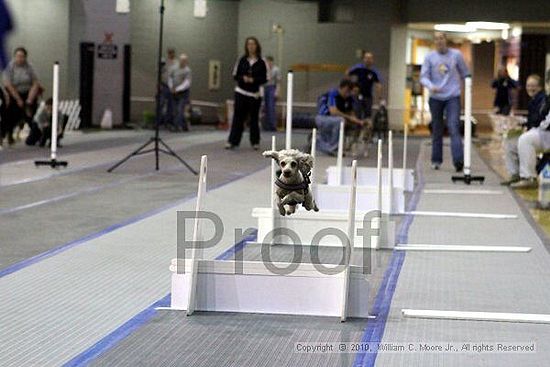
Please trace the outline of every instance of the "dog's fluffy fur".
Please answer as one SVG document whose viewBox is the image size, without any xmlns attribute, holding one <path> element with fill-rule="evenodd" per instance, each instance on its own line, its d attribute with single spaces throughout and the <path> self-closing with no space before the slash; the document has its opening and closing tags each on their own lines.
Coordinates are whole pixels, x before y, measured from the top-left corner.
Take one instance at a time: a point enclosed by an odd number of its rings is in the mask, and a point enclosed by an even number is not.
<svg viewBox="0 0 550 367">
<path fill-rule="evenodd" d="M 308 175 L 311 171 L 314 162 L 312 156 L 295 149 L 290 150 L 270 151 L 263 152 L 263 157 L 273 158 L 279 166 L 281 171 L 279 178 L 284 184 L 291 185 L 298 185 L 305 181 L 304 175 Z M 279 211 L 281 215 L 289 215 L 295 212 L 298 202 L 307 210 L 312 210 L 317 211 L 319 210 L 314 200 L 310 186 L 304 195 L 304 190 L 287 190 L 277 186 L 275 193 L 275 198 Z"/>
</svg>

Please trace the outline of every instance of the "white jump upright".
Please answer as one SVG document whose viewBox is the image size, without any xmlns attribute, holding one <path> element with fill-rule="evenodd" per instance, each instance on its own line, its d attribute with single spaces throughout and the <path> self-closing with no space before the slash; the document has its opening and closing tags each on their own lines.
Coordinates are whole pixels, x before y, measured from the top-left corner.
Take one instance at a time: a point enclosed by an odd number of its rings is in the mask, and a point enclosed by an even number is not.
<svg viewBox="0 0 550 367">
<path fill-rule="evenodd" d="M 289 69 L 287 76 L 287 95 L 286 118 L 286 132 L 285 149 L 292 149 L 292 116 L 293 110 L 292 112 L 293 98 L 293 71 Z"/>
<path fill-rule="evenodd" d="M 346 321 L 348 312 L 347 307 L 349 292 L 350 260 L 353 254 L 353 250 L 355 226 L 356 204 L 357 173 L 357 162 L 355 159 L 352 163 L 351 171 L 352 175 L 352 183 L 350 189 L 350 197 L 348 205 L 347 234 L 347 238 L 348 242 L 345 244 L 344 251 L 344 282 L 342 300 L 342 310 L 340 318 L 341 322 Z"/>
<path fill-rule="evenodd" d="M 57 139 L 58 131 L 59 109 L 59 62 L 55 62 L 53 66 L 53 81 L 52 100 L 53 100 L 52 107 L 52 115 L 51 138 L 51 144 L 50 161 L 35 161 L 35 166 L 47 165 L 53 168 L 60 166 L 66 166 L 69 164 L 65 161 L 57 161 Z"/>
<path fill-rule="evenodd" d="M 276 174 L 277 166 L 276 162 L 272 158 L 271 163 L 271 183 L 275 182 L 276 178 Z M 271 207 L 273 210 L 277 209 L 276 207 L 275 196 L 276 192 L 275 185 L 272 184 L 270 185 L 271 189 Z M 272 136 L 272 140 L 271 149 L 275 151 L 276 149 L 276 136 Z"/>
<path fill-rule="evenodd" d="M 471 155 L 472 135 L 472 131 L 471 127 L 472 123 L 472 80 L 471 76 L 465 77 L 465 102 L 464 115 L 465 119 L 464 124 L 464 159 L 463 176 L 452 176 L 452 182 L 461 181 L 469 185 L 471 182 L 478 181 L 482 183 L 484 182 L 484 176 L 471 176 Z"/>
<path fill-rule="evenodd" d="M 340 122 L 339 135 L 337 155 L 337 170 L 338 174 L 337 179 L 337 185 L 342 185 L 343 167 L 344 144 L 345 136 L 345 121 L 343 118 Z"/>
<path fill-rule="evenodd" d="M 201 221 L 199 220 L 198 213 L 203 210 L 203 202 L 206 194 L 207 166 L 207 156 L 203 155 L 201 158 L 201 163 L 199 177 L 198 194 L 196 204 L 196 214 L 194 222 L 193 239 L 193 248 L 191 249 L 190 276 L 190 285 L 188 294 L 187 311 L 187 316 L 192 315 L 196 307 L 196 293 L 198 272 L 199 262 L 202 258 L 202 249 L 198 248 L 197 243 L 202 240 Z"/>
<path fill-rule="evenodd" d="M 312 132 L 312 136 L 311 149 L 310 154 L 314 162 L 315 162 L 316 154 L 316 145 L 317 129 L 313 127 Z M 311 183 L 310 187 L 313 192 L 314 196 L 316 191 L 315 188 L 316 181 L 315 176 L 316 168 L 316 164 L 314 164 L 311 170 L 310 178 L 311 182 Z"/>
</svg>

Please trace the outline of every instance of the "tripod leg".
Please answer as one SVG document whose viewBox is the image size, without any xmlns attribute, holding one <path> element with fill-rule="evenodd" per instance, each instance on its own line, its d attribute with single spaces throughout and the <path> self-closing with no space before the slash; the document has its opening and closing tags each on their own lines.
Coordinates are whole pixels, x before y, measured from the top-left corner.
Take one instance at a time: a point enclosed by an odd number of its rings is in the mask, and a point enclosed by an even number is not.
<svg viewBox="0 0 550 367">
<path fill-rule="evenodd" d="M 132 157 L 137 155 L 145 148 L 155 140 L 152 137 L 150 140 L 131 153 L 120 161 L 118 162 L 107 170 L 107 172 L 111 172 L 128 160 Z"/>
<path fill-rule="evenodd" d="M 198 175 L 198 172 L 193 168 L 184 160 L 175 153 L 162 139 L 158 139 L 158 140 L 162 145 L 169 153 L 169 154 L 177 159 L 191 171 L 194 175 Z"/>
</svg>

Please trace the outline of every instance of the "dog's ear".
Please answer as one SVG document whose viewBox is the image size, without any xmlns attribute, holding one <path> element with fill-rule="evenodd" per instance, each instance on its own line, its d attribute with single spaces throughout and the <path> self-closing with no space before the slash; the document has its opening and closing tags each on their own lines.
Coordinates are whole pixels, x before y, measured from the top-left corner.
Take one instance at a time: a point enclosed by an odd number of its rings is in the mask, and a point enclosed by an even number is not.
<svg viewBox="0 0 550 367">
<path fill-rule="evenodd" d="M 279 160 L 279 152 L 271 150 L 267 151 L 265 151 L 261 154 L 265 157 L 268 158 L 272 158 L 277 161 Z"/>
<path fill-rule="evenodd" d="M 306 173 L 309 173 L 313 167 L 313 158 L 310 154 L 304 153 L 300 153 L 300 154 L 297 158 L 298 161 L 302 171 Z"/>
</svg>

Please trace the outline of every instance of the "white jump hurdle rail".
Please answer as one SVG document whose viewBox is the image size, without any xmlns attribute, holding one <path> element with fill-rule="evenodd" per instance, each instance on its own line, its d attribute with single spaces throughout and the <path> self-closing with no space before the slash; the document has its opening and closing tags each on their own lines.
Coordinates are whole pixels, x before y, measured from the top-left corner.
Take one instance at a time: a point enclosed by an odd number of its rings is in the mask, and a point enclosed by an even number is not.
<svg viewBox="0 0 550 367">
<path fill-rule="evenodd" d="M 345 130 L 341 125 L 340 131 L 336 165 L 327 167 L 327 184 L 332 185 L 349 185 L 350 181 L 350 167 L 343 167 L 344 143 Z M 407 169 L 406 164 L 408 144 L 407 141 L 407 131 L 405 131 L 405 136 L 403 144 L 403 157 L 404 161 L 403 168 L 393 168 L 393 175 L 394 179 L 393 184 L 394 188 L 412 192 L 414 189 L 414 173 L 412 169 Z M 373 167 L 358 167 L 358 186 L 376 186 L 375 180 L 377 169 Z M 387 182 L 387 176 L 389 176 L 389 169 L 383 168 L 382 173 L 384 176 L 384 182 Z"/>
<path fill-rule="evenodd" d="M 302 244 L 312 243 L 315 235 L 320 231 L 327 228 L 336 228 L 346 233 L 348 220 L 347 215 L 348 208 L 328 209 L 320 206 L 320 212 L 307 211 L 301 208 L 291 216 L 281 216 L 274 207 L 264 208 L 259 207 L 253 209 L 252 214 L 258 221 L 258 236 L 259 242 L 265 242 L 269 234 L 274 228 L 287 228 L 298 234 Z M 380 249 L 393 248 L 395 244 L 395 223 L 381 220 L 379 216 L 371 218 L 369 223 L 363 223 L 364 217 L 368 212 L 375 210 L 380 213 L 380 204 L 377 203 L 379 188 L 372 188 L 356 187 L 355 226 L 369 232 L 377 230 L 377 234 L 369 235 L 369 242 L 360 236 L 353 236 L 353 248 L 363 248 L 366 242 L 371 249 Z M 349 203 L 351 185 L 336 187 L 341 195 L 340 200 L 345 203 Z M 320 240 L 320 245 L 325 246 L 341 247 L 342 243 L 326 237 Z M 370 207 L 366 210 L 357 209 L 360 202 L 365 196 L 365 190 L 368 190 Z M 315 198 L 319 199 L 318 192 L 320 186 L 322 191 L 327 185 L 319 185 L 313 177 L 311 188 Z M 293 244 L 290 238 L 281 238 L 276 243 L 289 245 Z M 382 146 L 380 142 L 379 152 L 380 156 L 379 164 L 382 165 Z M 311 154 L 314 160 L 316 155 L 315 146 L 313 143 Z M 268 184 L 273 188 L 273 177 Z M 380 188 L 382 183 L 380 178 L 379 182 Z M 356 176 L 358 171 L 358 167 L 356 167 Z M 317 131 L 313 131 L 313 137 Z"/>
<path fill-rule="evenodd" d="M 169 309 L 186 311 L 189 316 L 195 311 L 237 312 L 326 316 L 338 317 L 343 322 L 348 317 L 368 318 L 368 300 L 369 286 L 362 267 L 350 265 L 352 247 L 348 246 L 348 255 L 341 264 L 323 264 L 272 262 L 271 266 L 282 269 L 291 266 L 296 267 L 293 271 L 283 274 L 276 273 L 266 263 L 258 261 L 209 260 L 201 259 L 197 249 L 188 259 L 172 259 L 169 269 L 172 273 L 171 298 L 171 305 Z M 206 195 L 206 157 L 202 157 L 201 172 L 198 191 L 200 196 L 197 200 L 196 211 L 203 209 L 204 196 Z M 354 201 L 349 202 L 347 234 L 352 236 L 355 228 L 353 221 L 354 215 Z M 193 235 L 194 242 L 202 239 L 202 229 L 196 220 Z M 330 268 L 332 272 L 320 272 L 319 265 L 324 268 Z M 240 269 L 236 271 L 238 264 Z"/>
<path fill-rule="evenodd" d="M 389 170 L 382 168 L 382 143 L 380 139 L 379 144 L 379 158 L 377 164 L 377 168 L 369 169 L 369 179 L 372 181 L 374 175 L 376 180 L 374 185 L 358 185 L 357 190 L 357 211 L 365 211 L 378 210 L 381 208 L 383 213 L 403 213 L 405 210 L 405 198 L 403 188 L 393 186 L 391 190 L 387 184 L 389 177 Z M 341 185 L 321 184 L 316 185 L 316 197 L 319 207 L 330 210 L 346 210 L 347 198 L 349 194 L 349 183 Z M 360 171 L 363 167 L 357 167 L 358 181 L 359 179 Z"/>
<path fill-rule="evenodd" d="M 292 145 L 292 116 L 293 110 L 292 112 L 293 94 L 293 71 L 289 70 L 287 74 L 287 97 L 286 120 L 286 132 L 285 149 L 291 149 Z"/>
<path fill-rule="evenodd" d="M 350 198 L 348 204 L 347 233 L 347 240 L 348 242 L 344 248 L 344 264 L 345 268 L 344 273 L 344 285 L 342 291 L 342 306 L 340 320 L 342 322 L 346 321 L 347 315 L 349 292 L 350 260 L 353 254 L 353 249 L 355 226 L 356 200 L 357 176 L 357 162 L 355 159 L 352 163 L 352 182 L 350 192 Z"/>
<path fill-rule="evenodd" d="M 53 86 L 52 97 L 53 101 L 52 106 L 52 116 L 51 137 L 50 160 L 38 160 L 34 162 L 36 166 L 50 166 L 51 168 L 64 167 L 68 166 L 68 162 L 64 161 L 57 161 L 57 139 L 58 133 L 59 111 L 59 62 L 55 62 L 53 66 Z"/>
</svg>

